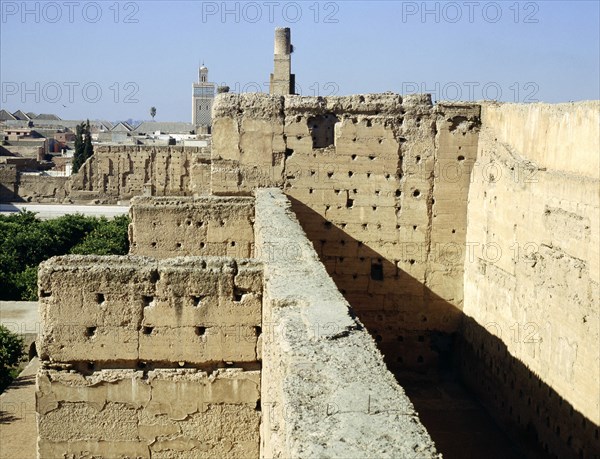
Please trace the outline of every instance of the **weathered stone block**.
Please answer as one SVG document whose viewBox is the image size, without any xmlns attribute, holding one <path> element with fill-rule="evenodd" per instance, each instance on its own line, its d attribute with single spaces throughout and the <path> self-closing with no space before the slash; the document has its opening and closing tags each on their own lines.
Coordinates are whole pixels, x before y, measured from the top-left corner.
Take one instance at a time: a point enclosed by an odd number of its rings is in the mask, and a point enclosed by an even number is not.
<svg viewBox="0 0 600 459">
<path fill-rule="evenodd" d="M 142 371 L 122 370 L 105 370 L 86 376 L 77 373 L 42 369 L 38 374 L 37 406 L 39 433 L 38 449 L 40 459 L 53 459 L 67 454 L 82 457 L 98 456 L 110 458 L 129 457 L 209 458 L 215 456 L 231 458 L 258 457 L 260 412 L 255 410 L 260 397 L 260 371 L 217 370 L 212 374 L 192 369 L 164 369 L 149 371 L 146 376 Z"/>
<path fill-rule="evenodd" d="M 251 258 L 240 261 L 240 270 L 232 258 L 184 258 L 160 260 L 133 256 L 117 257 L 67 256 L 52 259 L 44 263 L 40 270 L 40 304 L 44 327 L 40 336 L 39 349 L 42 358 L 62 362 L 117 362 L 134 364 L 138 361 L 185 362 L 196 364 L 225 361 L 256 361 L 256 342 L 260 332 L 262 301 L 262 266 Z M 109 287 L 110 282 L 116 282 L 114 289 Z"/>
</svg>

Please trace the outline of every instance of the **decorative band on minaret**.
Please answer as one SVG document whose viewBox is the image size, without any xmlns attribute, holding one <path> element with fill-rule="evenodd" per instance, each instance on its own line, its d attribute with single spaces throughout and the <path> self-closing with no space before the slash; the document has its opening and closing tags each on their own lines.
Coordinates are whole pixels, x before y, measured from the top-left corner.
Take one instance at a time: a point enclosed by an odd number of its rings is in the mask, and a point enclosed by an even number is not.
<svg viewBox="0 0 600 459">
<path fill-rule="evenodd" d="M 275 28 L 274 58 L 274 71 L 270 76 L 270 94 L 280 95 L 295 94 L 295 75 L 291 73 L 291 54 L 293 51 L 293 47 L 291 43 L 291 33 L 290 28 Z"/>
</svg>

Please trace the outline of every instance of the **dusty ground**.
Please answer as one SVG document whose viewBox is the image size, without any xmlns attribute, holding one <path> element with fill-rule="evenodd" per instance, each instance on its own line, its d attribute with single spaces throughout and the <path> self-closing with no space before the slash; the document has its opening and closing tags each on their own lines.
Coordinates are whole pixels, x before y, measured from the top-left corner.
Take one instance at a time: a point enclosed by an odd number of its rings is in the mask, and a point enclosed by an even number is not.
<svg viewBox="0 0 600 459">
<path fill-rule="evenodd" d="M 39 321 L 37 301 L 28 302 L 26 301 L 0 301 L 0 323 L 14 332 L 22 335 L 35 334 L 39 332 L 40 321 Z"/>
<path fill-rule="evenodd" d="M 35 357 L 14 382 L 0 397 L 0 459 L 32 459 L 36 457 L 36 446 L 37 434 L 35 404 L 35 375 L 39 366 L 39 360 Z"/>
</svg>

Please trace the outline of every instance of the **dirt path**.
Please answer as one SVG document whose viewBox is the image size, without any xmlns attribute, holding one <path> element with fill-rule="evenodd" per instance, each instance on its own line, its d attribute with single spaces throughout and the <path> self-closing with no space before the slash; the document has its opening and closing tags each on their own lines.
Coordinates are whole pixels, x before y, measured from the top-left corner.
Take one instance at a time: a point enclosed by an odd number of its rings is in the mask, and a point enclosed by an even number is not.
<svg viewBox="0 0 600 459">
<path fill-rule="evenodd" d="M 35 406 L 35 375 L 39 366 L 39 360 L 35 357 L 13 383 L 0 397 L 0 459 L 36 459 L 36 448 L 37 432 Z"/>
</svg>

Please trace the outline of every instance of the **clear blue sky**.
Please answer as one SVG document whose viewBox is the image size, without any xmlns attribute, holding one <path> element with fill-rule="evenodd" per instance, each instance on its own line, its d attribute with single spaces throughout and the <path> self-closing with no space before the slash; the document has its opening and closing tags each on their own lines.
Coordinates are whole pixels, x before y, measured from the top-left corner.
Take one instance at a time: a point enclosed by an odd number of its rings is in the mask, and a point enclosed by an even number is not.
<svg viewBox="0 0 600 459">
<path fill-rule="evenodd" d="M 372 2 L 351 1 L 321 2 L 258 1 L 254 2 L 72 1 L 24 2 L 0 0 L 2 16 L 0 24 L 0 80 L 2 87 L 1 107 L 13 112 L 18 109 L 40 113 L 55 113 L 64 119 L 149 119 L 149 107 L 157 106 L 156 121 L 191 121 L 191 93 L 199 62 L 204 61 L 210 70 L 209 80 L 230 85 L 232 91 L 267 91 L 272 62 L 274 27 L 291 27 L 294 50 L 292 66 L 302 95 L 346 94 L 391 91 L 399 93 L 432 92 L 435 100 L 478 100 L 488 98 L 514 102 L 561 102 L 600 98 L 600 14 L 598 1 L 552 1 L 522 2 L 506 1 L 442 2 L 400 1 Z"/>
</svg>

